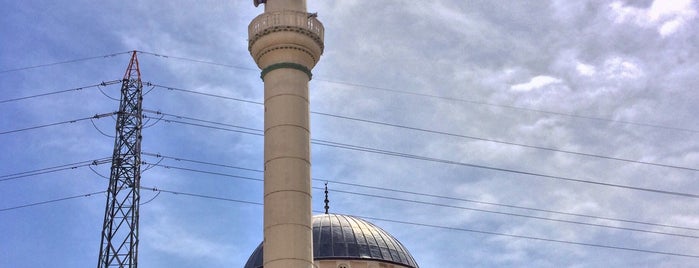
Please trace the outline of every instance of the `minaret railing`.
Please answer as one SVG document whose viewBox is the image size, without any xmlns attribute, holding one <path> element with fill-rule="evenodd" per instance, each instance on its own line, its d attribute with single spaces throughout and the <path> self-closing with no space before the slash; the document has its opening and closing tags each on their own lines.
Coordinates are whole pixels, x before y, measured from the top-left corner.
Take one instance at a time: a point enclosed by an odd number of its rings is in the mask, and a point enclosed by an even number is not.
<svg viewBox="0 0 699 268">
<path fill-rule="evenodd" d="M 259 38 L 272 32 L 283 31 L 295 31 L 310 36 L 319 44 L 323 47 L 324 35 L 325 28 L 320 21 L 316 18 L 316 14 L 289 10 L 284 11 L 266 12 L 256 17 L 249 25 L 248 34 L 249 32 L 249 45 L 251 45 Z"/>
</svg>

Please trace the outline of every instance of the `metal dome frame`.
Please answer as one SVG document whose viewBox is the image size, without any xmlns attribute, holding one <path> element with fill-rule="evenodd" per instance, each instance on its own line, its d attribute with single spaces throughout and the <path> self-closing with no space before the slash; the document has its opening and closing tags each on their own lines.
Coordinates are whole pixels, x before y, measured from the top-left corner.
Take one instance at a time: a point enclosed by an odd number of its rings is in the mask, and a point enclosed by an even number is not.
<svg viewBox="0 0 699 268">
<path fill-rule="evenodd" d="M 394 237 L 379 227 L 365 220 L 351 216 L 339 214 L 320 214 L 313 217 L 313 240 L 314 260 L 356 260 L 384 262 L 412 268 L 419 268 L 410 252 Z M 263 247 L 261 243 L 252 254 L 245 265 L 244 268 L 263 268 Z"/>
</svg>

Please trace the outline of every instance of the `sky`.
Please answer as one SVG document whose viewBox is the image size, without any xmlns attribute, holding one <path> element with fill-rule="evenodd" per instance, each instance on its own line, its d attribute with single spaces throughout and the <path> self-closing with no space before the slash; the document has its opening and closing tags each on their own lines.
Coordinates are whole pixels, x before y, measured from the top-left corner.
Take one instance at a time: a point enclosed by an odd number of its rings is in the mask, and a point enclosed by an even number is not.
<svg viewBox="0 0 699 268">
<path fill-rule="evenodd" d="M 320 1 L 308 0 L 308 7 L 325 26 L 325 50 L 310 82 L 313 193 L 314 213 L 322 213 L 324 182 L 330 189 L 330 212 L 364 217 L 392 234 L 408 248 L 421 267 L 698 267 L 699 249 L 699 169 L 699 29 L 699 2 L 687 0 L 621 1 L 448 1 Z M 115 117 L 84 118 L 117 111 L 120 85 L 105 83 L 123 78 L 132 51 L 136 50 L 144 83 L 145 127 L 142 144 L 143 157 L 138 260 L 141 267 L 241 267 L 262 239 L 262 169 L 263 83 L 247 48 L 247 25 L 264 10 L 248 1 L 174 1 L 0 0 L 0 176 L 0 267 L 96 267 L 98 257 L 110 164 L 85 165 L 113 154 Z"/>
</svg>

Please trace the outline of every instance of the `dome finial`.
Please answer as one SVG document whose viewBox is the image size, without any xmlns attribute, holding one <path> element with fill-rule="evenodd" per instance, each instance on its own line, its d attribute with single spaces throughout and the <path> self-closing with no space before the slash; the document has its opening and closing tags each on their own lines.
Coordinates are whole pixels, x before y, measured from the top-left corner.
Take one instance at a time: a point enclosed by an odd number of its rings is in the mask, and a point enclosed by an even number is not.
<svg viewBox="0 0 699 268">
<path fill-rule="evenodd" d="M 325 196 L 325 201 L 324 199 L 325 207 L 324 205 L 325 210 L 325 214 L 330 214 L 328 213 L 329 207 L 329 202 L 330 202 L 328 198 L 328 186 L 327 188 L 328 182 L 325 182 L 325 192 L 324 190 Z"/>
</svg>

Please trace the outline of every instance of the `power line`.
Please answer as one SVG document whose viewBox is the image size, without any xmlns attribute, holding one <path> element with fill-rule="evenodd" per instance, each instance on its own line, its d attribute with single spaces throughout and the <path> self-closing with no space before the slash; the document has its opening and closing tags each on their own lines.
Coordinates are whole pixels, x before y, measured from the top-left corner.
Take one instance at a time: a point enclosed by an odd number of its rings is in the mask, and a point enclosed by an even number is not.
<svg viewBox="0 0 699 268">
<path fill-rule="evenodd" d="M 59 125 L 66 124 L 75 123 L 81 121 L 89 120 L 93 119 L 97 119 L 113 115 L 118 114 L 118 112 L 110 112 L 112 113 L 97 114 L 93 116 L 64 121 L 60 122 L 52 123 L 36 126 L 19 129 L 12 130 L 1 132 L 0 131 L 0 135 L 20 132 L 37 129 L 42 128 Z"/>
<path fill-rule="evenodd" d="M 684 257 L 699 258 L 699 256 L 678 253 L 649 250 L 589 243 L 529 236 L 508 234 L 504 233 L 453 227 L 419 223 L 386 219 L 373 217 L 357 216 L 358 217 L 370 220 L 403 224 L 416 226 L 436 228 L 441 229 L 476 233 L 525 239 L 576 245 L 602 248 L 631 251 L 656 254 Z M 235 199 L 202 194 L 189 193 L 185 192 L 168 190 L 152 187 L 140 187 L 142 189 L 168 193 L 175 195 L 179 195 L 221 201 L 258 205 L 263 205 L 263 203 Z M 0 212 L 19 209 L 34 206 L 52 203 L 84 197 L 89 197 L 93 195 L 105 193 L 107 191 L 99 191 L 91 193 L 73 196 L 28 204 L 0 209 Z"/>
<path fill-rule="evenodd" d="M 338 115 L 323 112 L 311 111 L 309 113 L 319 115 L 366 123 L 386 126 L 410 130 L 442 135 L 461 138 L 483 141 L 519 147 L 549 151 L 602 159 L 619 161 L 623 162 L 660 167 L 693 171 L 699 171 L 699 169 L 690 167 L 681 166 L 650 162 L 603 155 L 566 150 L 556 148 L 531 145 L 480 137 L 433 130 L 403 125 L 377 121 L 353 117 Z M 153 84 L 157 87 L 189 93 L 213 97 L 260 105 L 264 103 L 225 96 L 216 94 L 199 92 L 191 90 L 175 88 Z"/>
<path fill-rule="evenodd" d="M 29 207 L 35 206 L 52 203 L 68 200 L 84 197 L 90 197 L 90 196 L 99 194 L 106 193 L 106 191 L 100 191 L 98 192 L 94 192 L 86 194 L 78 195 L 62 198 L 55 199 L 46 201 L 31 203 L 28 204 L 11 207 L 5 208 L 0 209 L 0 212 L 8 211 L 13 210 Z"/>
<path fill-rule="evenodd" d="M 209 93 L 202 92 L 198 91 L 179 88 L 167 86 L 156 84 L 151 84 L 152 86 L 156 88 L 160 88 L 172 91 L 177 91 L 194 94 L 206 96 L 219 98 L 223 99 L 230 100 L 247 103 L 261 105 L 264 103 L 260 102 L 237 98 Z"/>
<path fill-rule="evenodd" d="M 0 70 L 0 74 L 25 70 L 39 68 L 52 66 L 65 64 L 78 62 L 96 59 L 113 57 L 124 54 L 132 53 L 132 51 L 125 51 L 127 52 L 122 52 L 104 55 L 100 56 L 96 56 L 76 59 L 64 61 L 45 64 L 36 65 L 32 66 L 15 68 L 14 69 Z"/>
<path fill-rule="evenodd" d="M 557 222 L 596 227 L 629 231 L 672 236 L 696 239 L 699 239 L 699 236 L 664 232 L 639 229 L 635 228 L 621 227 L 601 224 L 597 224 L 577 221 L 559 219 L 529 215 L 514 213 L 497 211 L 482 209 L 453 205 L 442 204 L 431 202 L 421 201 L 380 195 L 368 194 L 335 189 L 329 189 L 333 192 L 383 199 L 426 205 L 473 211 L 508 216 L 519 217 L 540 220 Z M 318 190 L 322 190 L 325 188 L 316 187 L 312 188 Z"/>
<path fill-rule="evenodd" d="M 167 119 L 163 119 L 161 120 L 167 123 L 174 123 L 193 126 L 212 129 L 220 130 L 224 131 L 233 132 L 258 136 L 262 136 L 265 134 L 261 133 L 248 131 L 221 127 L 207 125 L 188 122 L 177 120 Z M 242 127 L 240 128 L 244 128 L 246 127 Z"/>
<path fill-rule="evenodd" d="M 248 168 L 241 167 L 229 165 L 202 161 L 183 158 L 164 155 L 158 153 L 142 152 L 142 155 L 165 159 L 169 159 L 177 161 L 188 162 L 212 166 L 222 167 L 240 170 L 242 170 L 254 172 L 263 172 L 263 170 Z"/>
<path fill-rule="evenodd" d="M 368 147 L 315 139 L 311 139 L 311 143 L 318 145 L 357 151 L 393 156 L 425 161 L 476 168 L 537 177 L 581 183 L 639 191 L 661 194 L 670 195 L 693 198 L 699 198 L 699 194 L 686 193 L 682 192 L 640 187 L 596 181 L 585 179 L 580 179 L 546 174 L 512 169 L 489 166 L 455 161 L 392 151 Z M 164 120 L 167 122 L 177 123 L 226 131 L 235 132 L 253 135 L 262 136 L 263 134 L 230 129 L 187 122 L 172 120 Z"/>
<path fill-rule="evenodd" d="M 699 255 L 695 255 L 671 252 L 658 251 L 627 247 L 616 246 L 565 240 L 538 237 L 522 235 L 509 234 L 505 233 L 463 228 L 453 227 L 430 224 L 419 223 L 408 221 L 393 220 L 375 217 L 359 216 L 354 216 L 365 219 L 376 221 L 381 221 L 416 226 L 433 228 L 447 230 L 475 233 L 507 237 L 565 244 L 600 248 L 609 249 L 629 251 L 654 254 L 665 255 L 680 257 L 699 258 Z M 263 203 L 235 199 L 203 194 L 197 194 L 179 191 L 165 190 L 153 187 L 154 188 L 142 187 L 142 189 L 165 192 L 170 194 L 194 197 L 213 200 L 258 205 L 263 205 Z"/>
<path fill-rule="evenodd" d="M 699 133 L 699 130 L 687 128 L 675 127 L 646 123 L 611 119 L 607 118 L 565 113 L 553 111 L 508 105 L 490 103 L 482 101 L 477 101 L 452 97 L 439 96 L 435 95 L 394 89 L 390 88 L 373 86 L 357 83 L 346 82 L 328 79 L 315 78 L 315 80 L 331 83 L 349 86 L 389 92 L 407 95 L 411 95 L 448 101 L 459 102 L 487 106 L 523 111 L 541 113 L 589 120 L 624 124 L 662 129 L 695 133 Z M 210 61 L 206 61 L 183 57 L 171 56 L 149 52 L 139 51 L 141 53 L 152 55 L 159 57 L 176 59 L 193 62 L 231 68 L 254 71 L 259 69 L 226 64 Z"/>
<path fill-rule="evenodd" d="M 45 168 L 11 174 L 4 175 L 0 176 L 0 182 L 8 181 L 26 177 L 36 176 L 38 175 L 56 172 L 64 170 L 76 169 L 81 167 L 90 166 L 95 166 L 110 162 L 112 157 L 103 158 L 92 160 L 82 161 L 74 163 L 61 165 Z"/>
<path fill-rule="evenodd" d="M 258 69 L 228 64 L 214 62 L 194 59 L 184 57 L 172 56 L 161 54 L 151 52 L 141 51 L 137 51 L 138 53 L 163 58 L 170 59 L 174 59 L 191 62 L 206 64 L 211 65 L 231 68 L 245 70 L 257 71 Z"/>
<path fill-rule="evenodd" d="M 236 176 L 227 174 L 208 172 L 203 172 L 205 173 L 217 175 L 224 175 L 226 176 L 239 178 L 256 180 L 259 181 L 259 179 L 250 178 L 248 177 Z M 157 165 L 159 166 L 168 168 L 172 168 L 191 171 L 196 171 L 198 170 L 166 166 L 162 165 Z M 67 169 L 76 168 L 65 165 L 61 166 L 58 166 L 63 169 Z M 11 175 L 23 177 L 21 176 L 24 176 L 22 175 L 29 172 L 23 172 L 17 174 L 13 174 Z M 5 178 L 1 180 L 0 181 L 2 181 L 10 179 L 15 179 L 12 177 L 10 178 Z M 92 163 L 88 164 L 84 164 L 83 166 L 89 165 L 93 165 L 95 163 Z M 49 172 L 55 172 L 53 171 L 46 171 L 48 172 L 39 173 L 37 174 L 41 174 Z M 25 176 L 34 175 L 38 175 L 36 174 L 29 174 Z M 204 163 L 206 162 L 200 161 L 197 162 L 200 163 Z M 8 175 L 4 175 L 6 176 L 1 176 L 4 177 L 8 177 Z M 230 166 L 225 166 L 228 167 L 232 167 Z M 347 146 L 351 146 L 353 145 L 349 145 Z M 253 169 L 249 169 L 247 170 L 251 170 Z M 257 171 L 259 170 L 255 170 L 253 171 Z M 201 172 L 203 171 L 199 171 L 197 172 Z M 188 118 L 191 119 L 193 118 Z M 191 161 L 193 160 L 188 160 Z"/>
<path fill-rule="evenodd" d="M 52 95 L 69 92 L 72 91 L 77 91 L 94 87 L 106 86 L 119 83 L 122 81 L 120 80 L 113 80 L 111 81 L 101 82 L 100 84 L 96 84 L 63 90 L 62 90 L 50 92 L 34 95 L 15 98 L 3 100 L 0 100 L 0 103 L 14 102 L 15 101 L 23 100 L 40 97 Z"/>
<path fill-rule="evenodd" d="M 180 119 L 184 119 L 194 121 L 206 123 L 223 126 L 232 127 L 238 129 L 247 130 L 251 131 L 258 132 L 261 130 L 257 129 L 229 124 L 218 122 L 190 117 L 179 115 L 171 114 L 159 111 L 144 109 L 143 112 L 159 115 L 172 117 Z"/>
<path fill-rule="evenodd" d="M 620 227 L 608 225 L 588 223 L 579 221 L 566 220 L 513 213 L 474 208 L 453 205 L 449 205 L 431 202 L 412 200 L 394 197 L 362 193 L 342 190 L 332 189 L 335 192 L 354 195 L 399 201 L 427 205 L 456 209 L 473 211 L 508 216 L 520 217 L 541 220 L 596 227 L 621 230 L 646 233 L 672 236 L 697 239 L 699 238 L 698 236 L 674 233 L 655 231 L 624 227 Z M 262 179 L 235 175 L 224 173 L 188 168 L 156 164 L 149 164 L 151 165 L 169 169 L 175 169 L 198 173 L 236 178 L 261 182 L 264 180 Z M 313 187 L 313 189 L 322 190 L 325 188 Z"/>
<path fill-rule="evenodd" d="M 561 215 L 587 218 L 599 220 L 616 221 L 620 222 L 644 225 L 688 230 L 693 231 L 699 231 L 699 228 L 686 227 L 673 225 L 653 223 L 633 220 L 597 216 L 582 214 L 557 211 L 537 208 L 527 207 L 491 202 L 487 202 L 476 200 L 439 195 L 388 188 L 355 183 L 350 183 L 336 180 L 332 180 L 321 178 L 312 178 L 312 180 L 322 182 L 331 182 L 337 184 L 371 189 L 392 192 L 435 198 L 472 203 L 495 206 L 542 212 Z M 187 162 L 205 165 L 256 172 L 261 174 L 264 170 L 248 168 L 216 163 L 158 154 L 144 152 L 142 154 L 162 159 L 171 159 L 180 162 Z M 226 175 L 222 173 L 217 173 L 213 175 Z M 258 179 L 250 178 L 251 180 L 262 181 Z"/>
<path fill-rule="evenodd" d="M 681 227 L 677 226 L 635 221 L 569 213 L 532 208 L 483 202 L 451 197 L 391 189 L 344 182 L 332 180 L 317 179 L 313 179 L 317 181 L 326 181 L 345 185 L 361 187 L 423 196 L 486 204 L 491 205 L 530 210 L 547 212 L 551 213 L 600 219 L 664 227 L 692 230 L 699 230 L 695 228 Z M 514 216 L 570 223 L 637 231 L 696 238 L 697 237 L 677 234 L 640 230 L 636 229 L 584 223 L 518 214 L 478 209 L 449 205 L 382 196 L 333 189 L 333 191 L 343 193 L 395 200 L 416 203 L 439 206 L 469 210 Z M 0 181 L 5 181 L 25 177 L 32 176 L 77 168 L 87 166 L 99 165 L 109 162 L 111 158 L 101 158 L 101 159 L 82 161 L 74 163 L 5 175 L 0 176 Z M 234 166 L 168 156 L 144 152 L 144 155 L 152 156 L 158 158 L 166 158 L 175 160 L 222 167 L 258 172 L 263 172 L 262 170 L 238 167 Z M 207 171 L 157 164 L 143 163 L 161 167 L 168 169 L 175 169 L 193 172 L 251 180 L 256 181 L 262 181 L 261 179 Z"/>
<path fill-rule="evenodd" d="M 249 177 L 245 176 L 241 176 L 224 173 L 208 171 L 196 169 L 181 167 L 161 164 L 153 163 L 149 163 L 144 161 L 143 164 L 159 167 L 167 169 L 171 169 L 187 171 L 192 172 L 204 174 L 221 176 L 246 180 L 261 182 L 264 180 L 262 179 Z"/>
<path fill-rule="evenodd" d="M 403 224 L 417 226 L 434 228 L 447 230 L 467 232 L 491 235 L 525 239 L 573 245 L 593 247 L 637 252 L 675 256 L 680 257 L 699 258 L 699 255 L 684 254 L 680 253 L 657 251 L 626 247 L 606 245 L 573 241 L 537 237 L 531 236 L 510 234 L 497 232 L 486 231 L 473 229 L 453 227 L 431 224 L 419 223 L 379 218 L 375 217 L 357 216 L 358 217 L 369 220 L 380 221 Z"/>
<path fill-rule="evenodd" d="M 257 202 L 247 201 L 234 199 L 230 198 L 218 197 L 209 195 L 190 193 L 177 191 L 167 190 L 155 187 L 147 187 L 141 186 L 140 188 L 144 190 L 149 190 L 159 192 L 169 193 L 169 194 L 186 196 L 195 197 L 213 200 L 232 202 L 247 204 L 258 205 L 263 205 L 263 203 Z"/>
<path fill-rule="evenodd" d="M 476 168 L 503 172 L 524 175 L 581 183 L 618 188 L 662 194 L 693 198 L 699 198 L 699 195 L 674 191 L 654 189 L 625 185 L 609 183 L 590 180 L 565 177 L 533 172 L 504 168 L 468 163 L 422 156 L 379 149 L 354 145 L 332 142 L 321 141 L 315 140 L 314 144 L 352 150 L 400 157 L 426 161 L 448 164 Z"/>
<path fill-rule="evenodd" d="M 399 90 L 388 88 L 372 86 L 355 83 L 343 82 L 316 78 L 316 80 L 332 83 L 351 86 L 383 91 L 395 93 L 425 97 L 450 101 L 481 105 L 516 110 L 540 113 L 549 114 L 560 116 L 598 121 L 624 124 L 663 129 L 669 130 L 699 133 L 699 130 L 685 128 L 666 126 L 662 125 L 620 120 L 598 117 L 589 116 L 565 113 L 560 112 L 529 108 L 510 105 L 496 104 L 481 101 L 477 101 L 451 97 L 447 97 L 421 93 Z"/>
<path fill-rule="evenodd" d="M 554 148 L 531 145 L 524 144 L 479 137 L 466 135 L 457 134 L 446 132 L 395 124 L 370 120 L 326 113 L 318 112 L 312 112 L 310 113 L 331 117 L 355 121 L 373 124 L 405 129 L 454 137 L 464 138 L 489 142 L 522 147 L 527 148 L 571 154 L 582 156 L 613 160 L 631 163 L 648 165 L 668 168 L 688 170 L 691 171 L 699 171 L 699 169 L 695 168 L 664 164 L 635 160 L 621 158 L 580 152 L 566 150 Z"/>
<path fill-rule="evenodd" d="M 699 231 L 699 228 L 686 227 L 682 226 L 663 224 L 632 220 L 616 218 L 598 216 L 583 214 L 558 211 L 537 208 L 520 206 L 514 205 L 476 200 L 440 195 L 430 194 L 396 189 L 372 186 L 354 183 L 322 179 L 313 179 L 315 180 L 329 182 L 351 186 L 360 187 L 393 192 L 415 195 L 457 201 L 487 205 L 511 208 L 541 212 L 563 215 L 587 218 L 601 220 L 614 221 L 651 226 L 671 228 L 688 230 L 693 231 Z"/>
<path fill-rule="evenodd" d="M 572 241 L 511 234 L 471 229 L 420 223 L 364 216 L 354 216 L 368 220 L 381 221 L 423 227 L 428 227 L 438 229 L 467 232 L 507 237 L 565 244 L 591 247 L 647 253 L 682 257 L 699 258 L 699 256 L 695 255 L 642 249 L 626 247 Z M 167 193 L 176 195 L 200 198 L 204 199 L 262 206 L 264 203 L 215 196 L 211 195 L 191 193 L 186 192 L 169 190 L 153 187 L 146 187 L 140 186 L 141 189 Z M 52 203 L 84 197 L 88 197 L 99 194 L 105 193 L 107 191 L 100 191 L 90 193 L 28 204 L 0 209 L 0 212 L 19 209 L 34 206 Z"/>
</svg>

